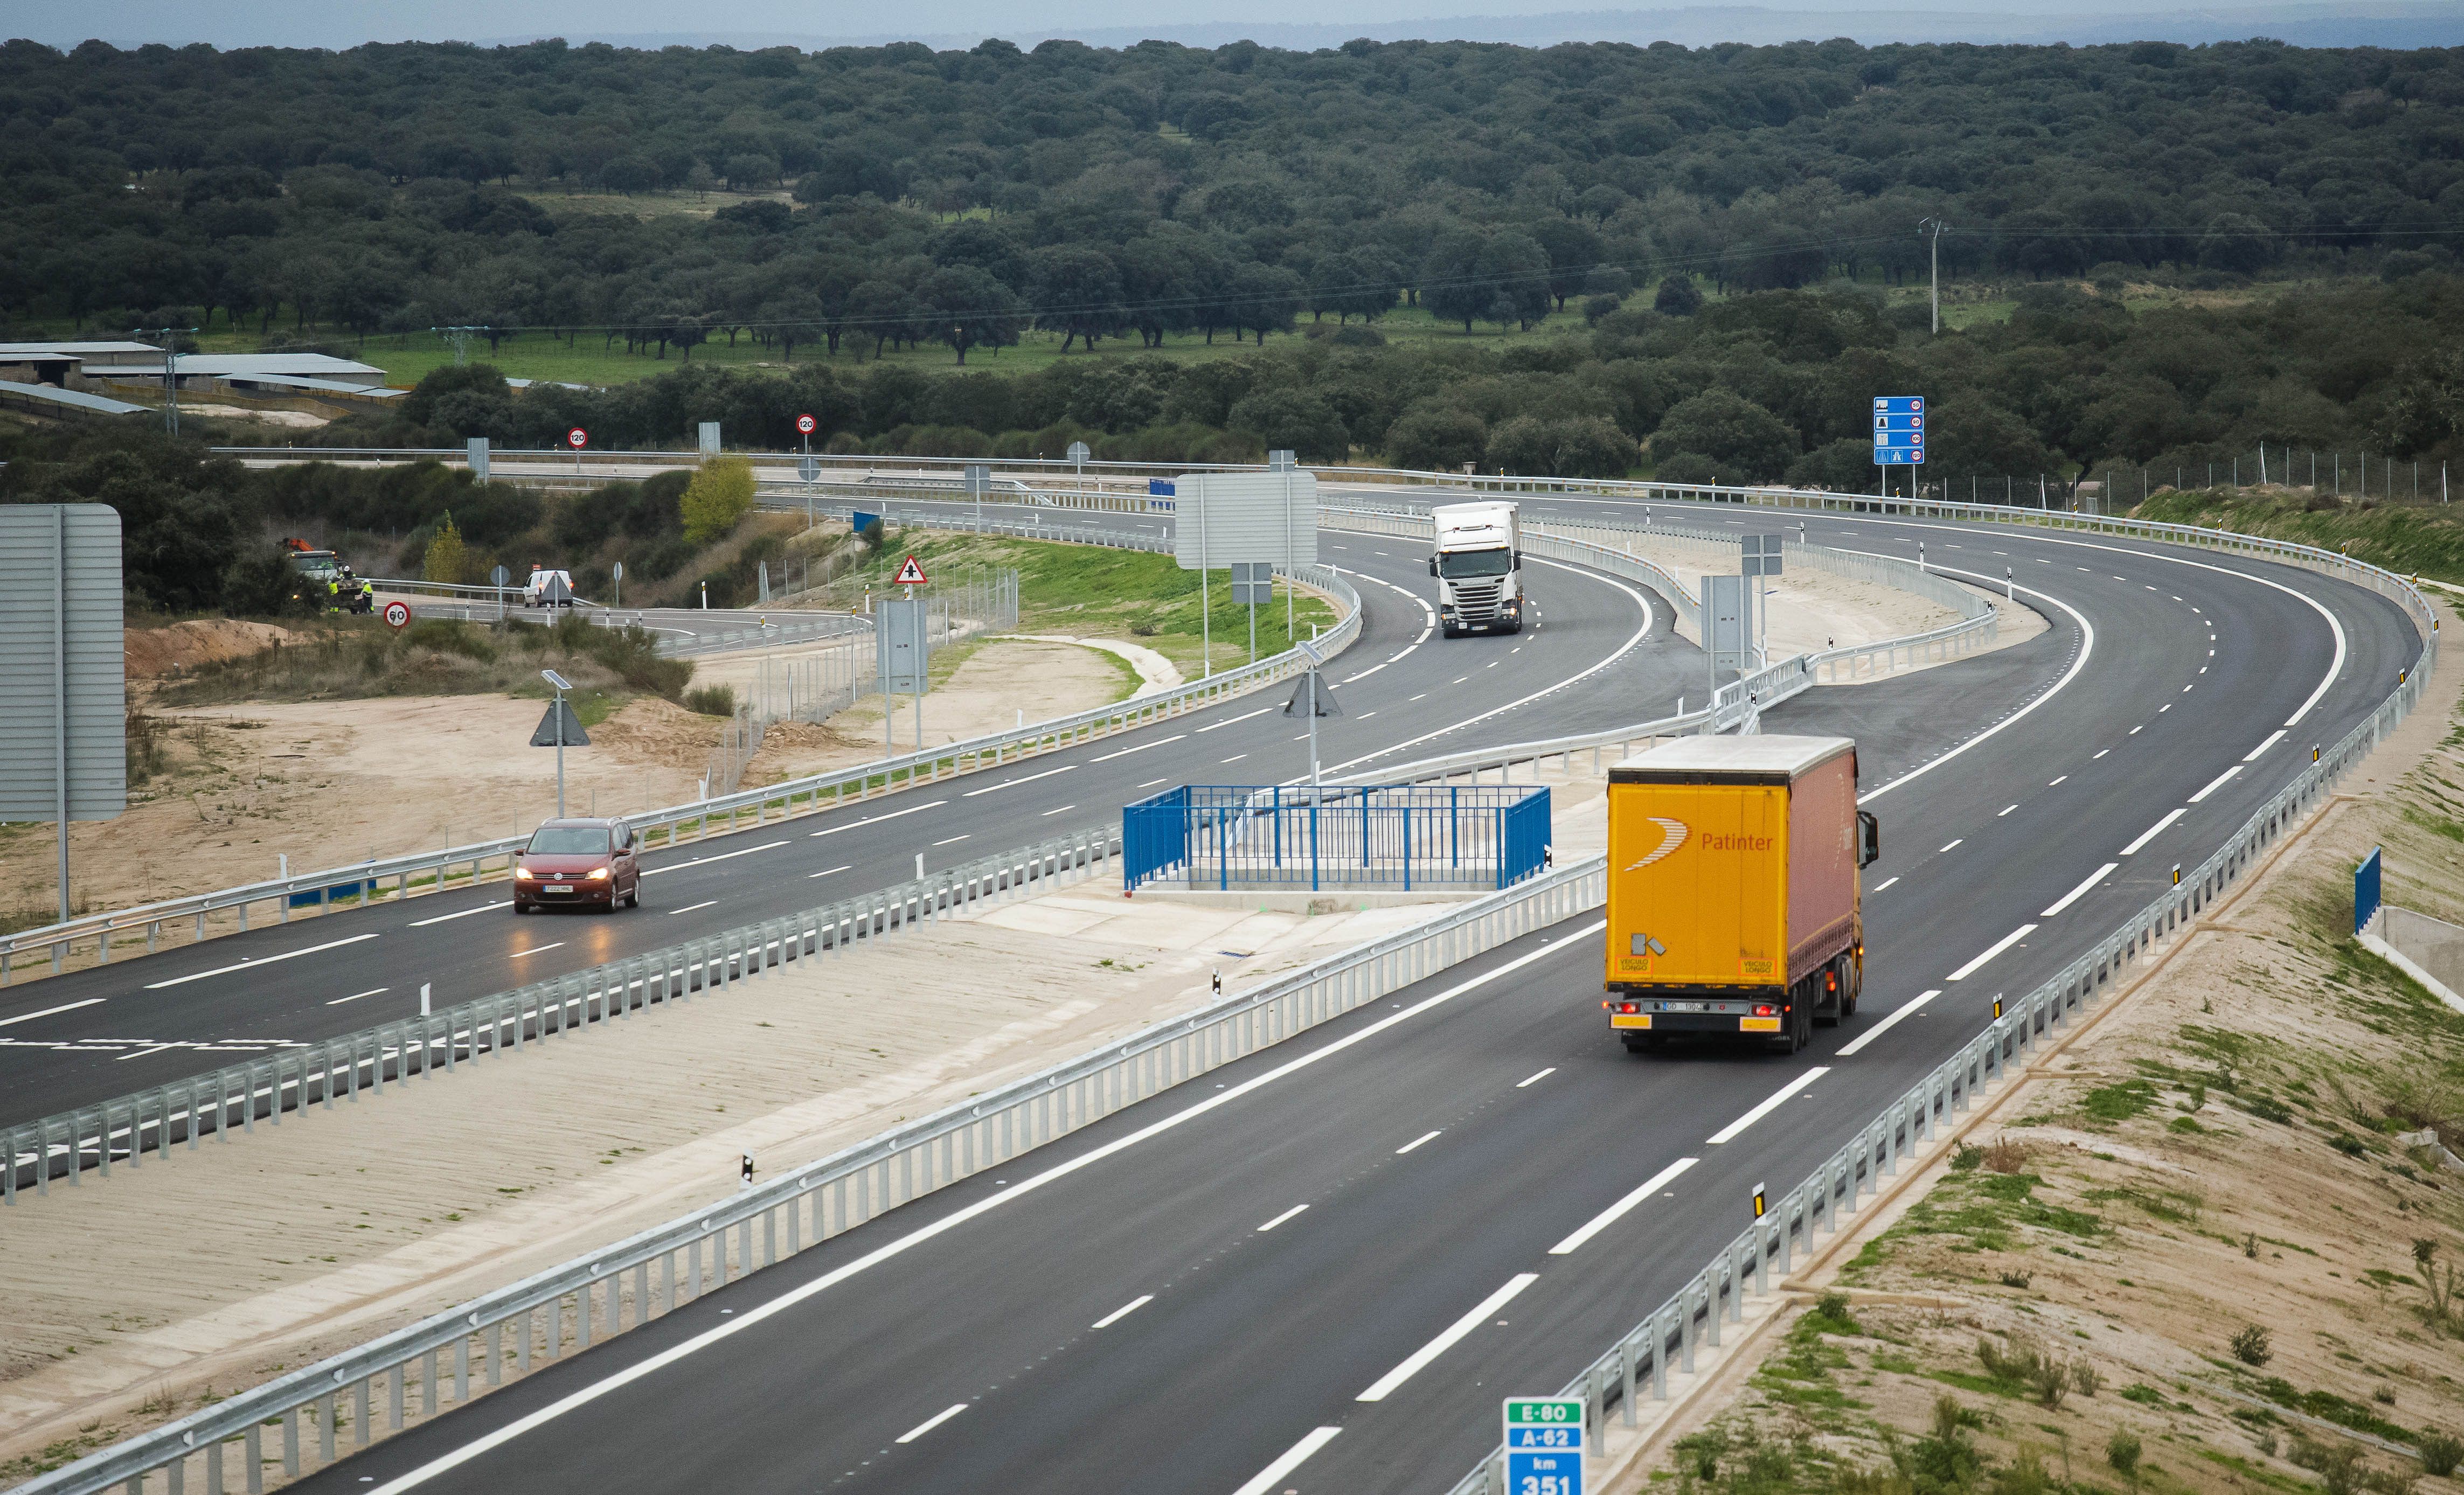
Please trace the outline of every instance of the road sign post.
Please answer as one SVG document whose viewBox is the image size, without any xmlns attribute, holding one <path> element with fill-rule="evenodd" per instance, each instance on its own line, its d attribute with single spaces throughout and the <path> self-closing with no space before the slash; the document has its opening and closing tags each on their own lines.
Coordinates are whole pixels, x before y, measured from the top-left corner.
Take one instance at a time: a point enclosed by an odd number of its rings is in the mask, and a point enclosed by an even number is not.
<svg viewBox="0 0 2464 1495">
<path fill-rule="evenodd" d="M 568 446 L 573 450 L 576 459 L 576 473 L 579 476 L 582 472 L 581 452 L 585 446 L 588 438 L 586 429 L 576 427 L 569 429 L 565 437 Z"/>
<path fill-rule="evenodd" d="M 554 699 L 531 739 L 534 746 L 554 746 L 557 753 L 558 818 L 564 819 L 566 803 L 563 750 L 568 741 L 577 746 L 589 745 L 589 738 L 565 698 L 565 693 L 573 688 L 570 682 L 554 670 L 544 670 L 539 672 L 555 693 Z"/>
<path fill-rule="evenodd" d="M 976 533 L 981 534 L 983 525 L 982 506 L 990 482 L 990 468 L 987 464 L 970 463 L 964 469 L 964 489 L 974 505 L 974 521 Z"/>
<path fill-rule="evenodd" d="M 1756 629 L 1754 652 L 1757 668 L 1768 665 L 1767 627 L 1767 586 L 1763 579 L 1781 575 L 1783 536 L 1773 533 L 1749 536 L 1741 538 L 1741 575 L 1753 581 Z"/>
<path fill-rule="evenodd" d="M 621 560 L 613 562 L 611 568 L 611 610 L 621 605 L 621 583 L 624 573 L 624 565 Z"/>
<path fill-rule="evenodd" d="M 876 627 L 884 630 L 883 658 L 878 671 L 883 678 L 885 694 L 885 743 L 890 746 L 890 693 L 894 685 L 903 681 L 912 688 L 915 749 L 920 752 L 924 744 L 920 701 L 929 685 L 929 632 L 926 603 L 914 588 L 929 584 L 929 579 L 915 557 L 910 553 L 891 581 L 906 591 L 894 603 L 885 600 L 883 615 Z"/>
<path fill-rule="evenodd" d="M 1257 663 L 1257 608 L 1261 604 L 1271 603 L 1273 565 L 1267 562 L 1235 562 L 1232 566 L 1232 601 L 1237 605 L 1246 605 L 1249 609 L 1249 643 L 1250 664 Z"/>
<path fill-rule="evenodd" d="M 1883 496 L 1888 496 L 1887 474 L 1891 465 L 1903 464 L 1913 467 L 1924 464 L 1926 430 L 1925 396 L 1875 396 L 1872 412 L 1874 463 L 1882 469 Z"/>
<path fill-rule="evenodd" d="M 817 430 L 817 422 L 815 417 L 808 413 L 803 413 L 796 418 L 795 425 L 803 441 L 803 452 L 809 458 L 810 436 Z"/>
<path fill-rule="evenodd" d="M 1507 1490 L 1512 1495 L 1583 1495 L 1585 1481 L 1586 1434 L 1583 1399 L 1572 1397 L 1508 1397 L 1504 1400 L 1504 1435 Z"/>
<path fill-rule="evenodd" d="M 408 605 L 399 599 L 387 601 L 381 612 L 382 619 L 390 629 L 398 633 L 407 628 L 412 621 L 412 611 Z"/>
<path fill-rule="evenodd" d="M 498 605 L 498 623 L 503 622 L 506 614 L 505 593 L 510 582 L 510 573 L 507 567 L 500 563 L 492 570 L 492 583 Z"/>
</svg>

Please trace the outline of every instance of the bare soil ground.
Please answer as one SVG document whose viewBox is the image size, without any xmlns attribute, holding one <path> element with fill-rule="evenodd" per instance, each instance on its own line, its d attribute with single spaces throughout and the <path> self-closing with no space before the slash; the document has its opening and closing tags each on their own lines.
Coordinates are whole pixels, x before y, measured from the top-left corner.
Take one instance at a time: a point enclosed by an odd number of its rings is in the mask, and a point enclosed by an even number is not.
<svg viewBox="0 0 2464 1495">
<path fill-rule="evenodd" d="M 1814 1308 L 1785 1324 L 1737 1394 L 1670 1426 L 1631 1488 L 1646 1485 L 1765 1495 L 1827 1490 L 1860 1495 L 2085 1495 L 2090 1492 L 2404 1491 L 2447 1488 L 2464 1423 L 2464 1170 L 2397 1137 L 2431 1128 L 2450 1149 L 2464 1145 L 2464 1020 L 2352 940 L 2351 868 L 2374 845 L 2386 846 L 2389 901 L 2452 918 L 2464 909 L 2464 724 L 2453 665 L 2433 679 L 2431 698 L 2255 882 L 2191 928 L 2152 976 L 2001 1101 L 1965 1145 L 1866 1227 L 1880 1230 L 1839 1269 L 1792 1283 Z"/>
<path fill-rule="evenodd" d="M 24 1201 L 0 1223 L 10 1262 L 10 1292 L 0 1295 L 0 1479 L 21 1478 L 314 1357 L 356 1343 L 734 1192 L 738 1154 L 752 1152 L 764 1177 L 1204 1001 L 1212 970 L 1235 989 L 1429 917 L 1429 904 L 1311 916 L 1122 899 L 1108 878 L 932 926 L 607 1028 L 597 1028 L 254 1133 Z"/>
</svg>

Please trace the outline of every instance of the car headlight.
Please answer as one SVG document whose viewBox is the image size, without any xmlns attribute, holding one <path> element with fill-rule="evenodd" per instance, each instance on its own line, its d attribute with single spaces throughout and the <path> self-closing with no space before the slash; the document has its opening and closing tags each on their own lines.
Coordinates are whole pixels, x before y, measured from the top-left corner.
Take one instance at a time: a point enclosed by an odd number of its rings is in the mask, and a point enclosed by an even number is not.
<svg viewBox="0 0 2464 1495">
<path fill-rule="evenodd" d="M 526 868 L 517 869 L 516 875 L 518 880 L 537 881 L 539 874 L 533 870 Z"/>
<path fill-rule="evenodd" d="M 593 868 L 587 875 L 590 880 L 605 880 L 610 877 L 611 871 L 608 867 L 604 866 Z"/>
</svg>

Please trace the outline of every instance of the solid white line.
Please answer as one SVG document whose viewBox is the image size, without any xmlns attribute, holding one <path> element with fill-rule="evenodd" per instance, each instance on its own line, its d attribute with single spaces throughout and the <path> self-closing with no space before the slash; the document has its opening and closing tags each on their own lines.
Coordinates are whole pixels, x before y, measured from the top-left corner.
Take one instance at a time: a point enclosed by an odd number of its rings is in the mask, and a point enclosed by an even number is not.
<svg viewBox="0 0 2464 1495">
<path fill-rule="evenodd" d="M 1268 1495 L 1279 1483 L 1342 1431 L 1339 1426 L 1321 1426 L 1313 1430 L 1237 1490 L 1233 1495 Z"/>
<path fill-rule="evenodd" d="M 0 1021 L 1 1027 L 103 1002 L 105 998 L 88 999 L 20 1015 Z"/>
<path fill-rule="evenodd" d="M 1558 1256 L 1571 1255 L 1597 1234 L 1664 1188 L 1666 1184 L 1695 1165 L 1697 1158 L 1685 1157 L 1678 1160 L 1636 1188 L 1551 1248 L 1549 1254 Z"/>
<path fill-rule="evenodd" d="M 1707 1139 L 1708 1145 L 1720 1145 L 1729 1141 L 1829 1071 L 1827 1066 L 1815 1066 L 1791 1081 L 1763 1102 Z"/>
<path fill-rule="evenodd" d="M 2090 890 L 2118 867 L 2118 863 L 2110 862 L 2102 866 L 2041 912 L 2040 917 L 2047 918 L 2057 916 L 2074 902 Z"/>
<path fill-rule="evenodd" d="M 850 829 L 858 828 L 931 809 L 948 803 L 945 799 L 931 802 L 811 833 L 812 838 L 823 837 Z"/>
<path fill-rule="evenodd" d="M 949 1407 L 897 1438 L 894 1441 L 899 1444 L 910 1443 L 967 1409 L 969 1404 L 961 1402 Z"/>
<path fill-rule="evenodd" d="M 670 871 L 685 869 L 790 845 L 786 839 L 774 842 L 660 868 L 642 869 L 641 876 L 660 875 Z"/>
<path fill-rule="evenodd" d="M 677 909 L 667 911 L 670 914 L 678 914 L 715 906 L 718 900 L 714 899 Z"/>
<path fill-rule="evenodd" d="M 2187 813 L 2186 808 L 2174 808 L 2118 853 L 2124 856 L 2134 854 L 2158 834 L 2168 827 Z"/>
<path fill-rule="evenodd" d="M 1538 1279 L 1535 1273 L 1523 1273 L 1517 1275 L 1361 1393 L 1356 1399 L 1363 1402 L 1379 1402 L 1490 1317 Z"/>
<path fill-rule="evenodd" d="M 1270 706 L 1198 728 L 1198 733 L 1201 734 L 1250 719 L 1266 714 L 1276 708 Z"/>
<path fill-rule="evenodd" d="M 513 953 L 511 958 L 518 958 L 532 954 L 561 947 L 564 942 L 560 941 L 539 946 Z"/>
<path fill-rule="evenodd" d="M 1852 1056 L 1859 1052 L 1900 1022 L 1915 1013 L 1926 1002 L 1941 993 L 1939 989 L 1930 989 L 1922 993 L 1884 1018 L 1853 1041 L 1836 1051 L 1839 1057 Z"/>
<path fill-rule="evenodd" d="M 2278 729 L 2241 759 L 2246 763 L 2255 759 L 2286 736 L 2285 730 Z"/>
<path fill-rule="evenodd" d="M 1072 770 L 1079 765 L 1075 764 L 1067 764 L 1036 774 L 1010 780 L 983 788 L 963 792 L 962 798 L 979 797 L 1016 785 L 1030 782 Z"/>
<path fill-rule="evenodd" d="M 1259 1226 L 1254 1233 L 1265 1233 L 1289 1220 L 1307 1210 L 1310 1206 L 1303 1204 L 1287 1211 Z"/>
<path fill-rule="evenodd" d="M 2242 765 L 2236 763 L 2218 776 L 2205 787 L 2190 797 L 2189 803 L 2200 803 L 2215 791 L 2242 772 Z"/>
<path fill-rule="evenodd" d="M 2076 679 L 2091 658 L 2097 638 L 2093 627 L 2078 609 L 2046 592 L 2027 587 L 2033 596 L 2041 598 L 2067 612 L 2081 629 L 2082 640 L 2079 653 L 2059 680 L 2013 715 L 1927 762 L 1859 797 L 1857 802 L 1864 804 L 1955 758 L 2011 727 L 2052 699 Z M 1936 571 L 1952 572 L 1990 582 L 1983 574 L 1937 566 Z"/>
<path fill-rule="evenodd" d="M 480 1436 L 373 1489 L 368 1495 L 402 1495 L 534 1430 L 798 1306 L 812 1297 L 997 1209 L 1366 1042 L 1391 1028 L 1541 960 L 1584 947 L 1584 937 L 1605 930 L 1605 920 L 1595 920 L 1559 942 L 1524 955 L 1207 1097 L 1128 1134 L 1079 1154 L 913 1230 L 692 1337 L 579 1389 L 521 1418 Z"/>
<path fill-rule="evenodd" d="M 283 953 L 215 969 L 147 984 L 145 990 L 165 989 L 196 980 L 253 968 L 380 937 L 377 934 L 371 933 Z"/>
<path fill-rule="evenodd" d="M 1962 980 L 2033 932 L 2038 926 L 2031 923 L 2022 925 L 1951 974 L 1947 979 L 1954 981 Z"/>
<path fill-rule="evenodd" d="M 1441 1134 L 1441 1129 L 1429 1132 L 1402 1147 L 1396 1150 L 1396 1155 L 1401 1155 L 1414 1151 Z"/>
<path fill-rule="evenodd" d="M 1090 1328 L 1097 1330 L 1107 1328 L 1154 1300 L 1152 1295 L 1142 1295 L 1095 1322 Z"/>
<path fill-rule="evenodd" d="M 1555 1071 L 1556 1066 L 1549 1066 L 1517 1083 L 1515 1088 L 1526 1088 Z"/>
<path fill-rule="evenodd" d="M 808 878 L 819 878 L 850 869 L 852 864 L 847 864 L 808 874 Z"/>
<path fill-rule="evenodd" d="M 1895 875 L 1878 885 L 1871 890 L 1877 893 L 1885 890 L 1900 880 L 1899 876 Z"/>
<path fill-rule="evenodd" d="M 1184 733 L 1114 752 L 1089 759 L 1090 763 L 1101 763 L 1183 739 L 1188 734 Z"/>
<path fill-rule="evenodd" d="M 389 987 L 381 987 L 359 993 L 341 999 L 332 1000 L 323 1004 L 330 1005 L 339 1005 L 359 1000 L 367 996 L 377 995 L 389 990 Z"/>
<path fill-rule="evenodd" d="M 510 906 L 511 900 L 503 900 L 447 914 L 411 922 L 407 927 L 423 928 Z"/>
</svg>

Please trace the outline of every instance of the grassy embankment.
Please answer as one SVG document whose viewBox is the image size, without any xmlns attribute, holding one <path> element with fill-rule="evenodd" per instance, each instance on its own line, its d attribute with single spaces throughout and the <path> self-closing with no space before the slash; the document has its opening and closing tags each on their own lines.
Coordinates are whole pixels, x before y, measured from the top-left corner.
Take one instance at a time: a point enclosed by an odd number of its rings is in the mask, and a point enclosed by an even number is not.
<svg viewBox="0 0 2464 1495">
<path fill-rule="evenodd" d="M 2464 1440 L 2464 1176 L 2396 1135 L 2432 1128 L 2450 1147 L 2464 1145 L 2464 1019 L 2361 947 L 2350 933 L 2351 865 L 2383 842 L 2390 869 L 2389 900 L 2451 919 L 2464 916 L 2464 716 L 2420 764 L 2288 853 L 2297 859 L 2222 915 L 2149 986 L 2056 1060 L 2008 1129 L 1962 1149 L 1932 1187 L 1851 1262 L 1703 1432 L 1679 1440 L 1647 1479 L 1688 1495 L 2407 1495 L 2449 1488 Z"/>
<path fill-rule="evenodd" d="M 2355 558 L 2387 569 L 2464 585 L 2464 509 L 2441 504 L 2365 503 L 2299 490 L 2269 489 L 2159 492 L 2133 512 L 2141 519 L 2215 527 L 2347 552 Z"/>
</svg>

